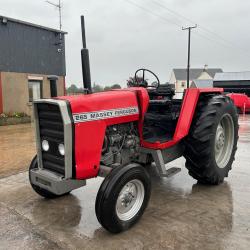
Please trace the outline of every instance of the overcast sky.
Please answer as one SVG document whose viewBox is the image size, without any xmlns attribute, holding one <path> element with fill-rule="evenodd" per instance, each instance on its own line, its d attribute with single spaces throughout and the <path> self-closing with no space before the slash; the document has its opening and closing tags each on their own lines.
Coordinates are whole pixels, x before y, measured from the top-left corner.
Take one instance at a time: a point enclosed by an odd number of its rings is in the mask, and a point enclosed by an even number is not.
<svg viewBox="0 0 250 250">
<path fill-rule="evenodd" d="M 210 67 L 218 67 L 226 71 L 239 71 L 250 70 L 250 17 L 249 13 L 250 7 L 250 0 L 211 0 L 207 1 L 195 0 L 73 0 L 63 0 L 63 30 L 67 31 L 66 40 L 66 51 L 67 85 L 74 84 L 80 86 L 82 81 L 80 57 L 81 43 L 80 15 L 85 14 L 87 34 L 87 45 L 90 52 L 91 73 L 93 82 L 104 85 L 110 85 L 118 83 L 124 86 L 129 76 L 133 75 L 136 68 L 146 67 L 158 74 L 162 83 L 169 81 L 172 68 L 186 68 L 187 54 L 187 32 L 181 30 L 182 26 L 198 23 L 198 28 L 193 31 L 192 42 L 191 67 L 203 67 L 205 63 Z M 49 27 L 58 28 L 58 15 L 55 8 L 42 0 L 0 0 L 0 14 Z M 50 0 L 56 2 L 58 0 Z"/>
</svg>

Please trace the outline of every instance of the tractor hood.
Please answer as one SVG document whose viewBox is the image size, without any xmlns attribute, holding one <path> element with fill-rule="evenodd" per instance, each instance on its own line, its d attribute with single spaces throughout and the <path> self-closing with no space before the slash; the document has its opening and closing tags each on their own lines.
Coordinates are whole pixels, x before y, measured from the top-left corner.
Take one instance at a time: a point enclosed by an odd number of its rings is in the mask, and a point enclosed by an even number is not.
<svg viewBox="0 0 250 250">
<path fill-rule="evenodd" d="M 130 106 L 137 106 L 137 102 L 136 95 L 134 92 L 128 91 L 110 91 L 106 92 L 102 92 L 85 95 L 77 95 L 58 97 L 58 99 L 62 99 L 66 100 L 70 102 L 71 108 L 73 113 L 78 113 L 92 111 L 96 111 L 108 109 L 112 109 Z"/>
<path fill-rule="evenodd" d="M 97 93 L 85 95 L 67 96 L 59 97 L 59 99 L 67 100 L 70 104 L 71 109 L 73 118 L 75 123 L 86 122 L 97 120 L 108 120 L 112 123 L 114 122 L 113 118 L 114 119 L 130 116 L 133 120 L 138 120 L 139 115 L 138 92 L 133 89 L 129 90 L 117 90 Z M 122 122 L 121 120 L 116 122 Z"/>
</svg>

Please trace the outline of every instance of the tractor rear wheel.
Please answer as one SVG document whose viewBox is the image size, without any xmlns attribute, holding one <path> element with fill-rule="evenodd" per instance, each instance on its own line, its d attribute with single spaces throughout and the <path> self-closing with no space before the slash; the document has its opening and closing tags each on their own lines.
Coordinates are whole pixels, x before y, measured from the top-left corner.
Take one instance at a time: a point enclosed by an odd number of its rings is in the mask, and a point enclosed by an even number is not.
<svg viewBox="0 0 250 250">
<path fill-rule="evenodd" d="M 238 133 L 238 119 L 237 110 L 230 98 L 222 95 L 216 95 L 214 96 L 202 96 L 198 104 L 195 116 L 191 126 L 189 135 L 185 141 L 186 145 L 184 156 L 186 159 L 186 165 L 190 175 L 201 183 L 208 184 L 212 184 L 216 185 L 221 183 L 228 174 L 231 169 L 237 147 Z"/>
<path fill-rule="evenodd" d="M 150 178 L 146 170 L 140 165 L 132 163 L 126 166 L 117 167 L 111 171 L 109 175 L 104 180 L 99 190 L 97 195 L 95 209 L 97 218 L 101 225 L 107 230 L 112 233 L 118 233 L 126 230 L 135 224 L 141 217 L 149 201 L 151 190 L 151 183 Z"/>
</svg>

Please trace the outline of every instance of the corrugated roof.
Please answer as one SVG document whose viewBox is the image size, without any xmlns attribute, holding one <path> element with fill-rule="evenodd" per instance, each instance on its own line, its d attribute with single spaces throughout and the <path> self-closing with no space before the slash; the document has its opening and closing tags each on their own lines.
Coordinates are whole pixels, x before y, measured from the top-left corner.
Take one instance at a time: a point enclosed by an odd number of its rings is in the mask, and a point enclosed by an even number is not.
<svg viewBox="0 0 250 250">
<path fill-rule="evenodd" d="M 202 79 L 197 79 L 192 81 L 194 82 L 190 85 L 192 86 L 192 84 L 196 84 L 194 85 L 198 88 L 209 88 L 213 87 L 213 79 L 206 79 L 208 80 Z"/>
<path fill-rule="evenodd" d="M 216 73 L 214 80 L 215 81 L 241 81 L 248 80 L 249 82 L 250 78 L 250 71 L 246 71 L 244 72 L 228 72 L 220 73 Z"/>
<path fill-rule="evenodd" d="M 7 19 L 7 21 L 9 21 L 22 24 L 25 25 L 34 27 L 47 30 L 50 31 L 58 33 L 67 34 L 67 32 L 58 30 L 56 29 L 43 26 L 36 24 L 35 24 L 28 22 L 12 18 L 4 16 L 1 16 L 0 14 L 0 20 L 2 21 L 3 18 Z"/>
<path fill-rule="evenodd" d="M 177 80 L 186 80 L 187 76 L 187 69 L 180 68 L 178 69 L 173 69 L 176 79 Z M 205 68 L 194 68 L 190 69 L 190 80 L 192 80 L 196 79 L 200 76 L 204 69 Z M 222 69 L 218 68 L 209 68 L 205 71 L 213 78 L 214 78 L 215 74 L 219 72 L 223 72 Z"/>
</svg>

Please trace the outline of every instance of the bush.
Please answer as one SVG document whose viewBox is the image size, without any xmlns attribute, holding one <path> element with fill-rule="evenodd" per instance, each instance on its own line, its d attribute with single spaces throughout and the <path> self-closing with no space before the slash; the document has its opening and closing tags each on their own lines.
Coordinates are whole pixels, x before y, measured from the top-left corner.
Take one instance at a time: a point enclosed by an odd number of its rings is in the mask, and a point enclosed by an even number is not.
<svg viewBox="0 0 250 250">
<path fill-rule="evenodd" d="M 11 113 L 2 113 L 0 114 L 0 118 L 9 118 L 14 117 L 19 118 L 24 117 L 28 117 L 28 115 L 26 113 L 22 112 L 15 112 Z"/>
<path fill-rule="evenodd" d="M 0 118 L 7 118 L 8 117 L 5 113 L 1 113 L 0 116 Z"/>
</svg>

